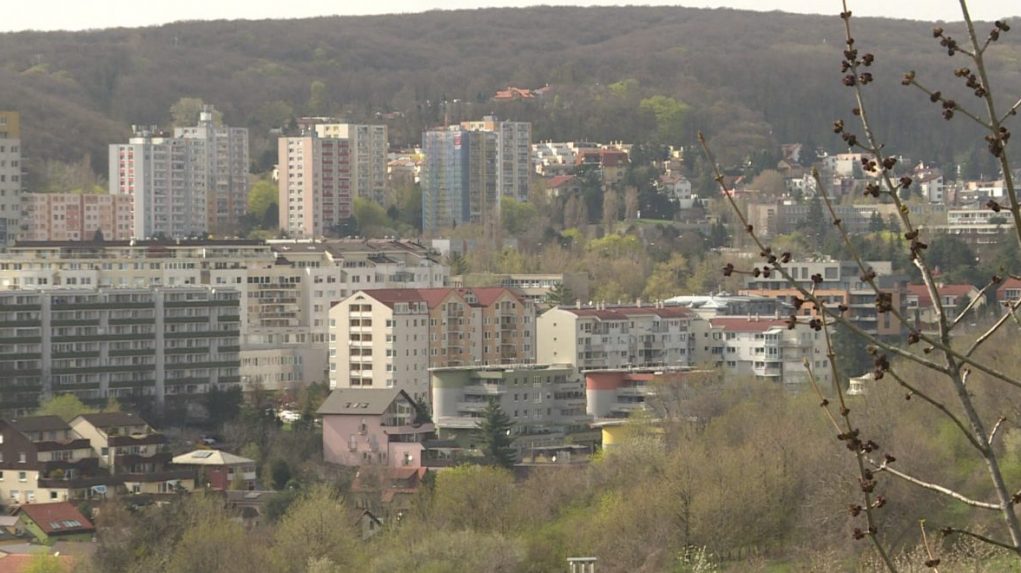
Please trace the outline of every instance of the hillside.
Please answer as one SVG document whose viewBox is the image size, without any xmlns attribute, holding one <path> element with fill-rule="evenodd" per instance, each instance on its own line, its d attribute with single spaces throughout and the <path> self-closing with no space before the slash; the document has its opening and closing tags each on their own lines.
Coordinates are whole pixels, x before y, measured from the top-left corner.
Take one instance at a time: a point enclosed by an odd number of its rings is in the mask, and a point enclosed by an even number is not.
<svg viewBox="0 0 1021 573">
<path fill-rule="evenodd" d="M 640 103 L 655 94 L 673 97 L 687 105 L 682 126 L 658 137 L 662 143 L 690 143 L 697 128 L 715 134 L 724 154 L 734 160 L 763 146 L 797 140 L 835 148 L 839 140 L 828 131 L 833 118 L 849 115 L 850 97 L 840 86 L 841 20 L 831 17 L 665 7 L 589 8 L 542 7 L 525 9 L 486 9 L 389 16 L 319 18 L 307 20 L 182 22 L 157 27 L 76 32 L 25 32 L 0 35 L 0 107 L 22 111 L 26 152 L 37 164 L 43 157 L 73 162 L 90 153 L 94 170 L 105 174 L 106 144 L 126 138 L 131 124 L 168 123 L 170 106 L 181 97 L 199 97 L 223 110 L 226 123 L 252 128 L 253 160 L 263 169 L 275 161 L 268 129 L 288 124 L 293 114 L 342 114 L 358 122 L 382 112 L 403 111 L 404 116 L 390 122 L 395 144 L 416 142 L 421 128 L 441 121 L 445 112 L 455 119 L 494 111 L 505 117 L 535 120 L 537 138 L 649 141 L 658 125 L 651 108 Z M 902 72 L 911 69 L 949 94 L 955 65 L 932 39 L 929 24 L 864 18 L 858 22 L 858 45 L 877 54 L 875 93 L 884 100 L 874 110 L 894 146 L 912 156 L 945 162 L 966 157 L 972 147 L 964 121 L 944 122 L 922 96 L 898 85 Z M 993 72 L 1005 101 L 1021 91 L 1021 40 L 1013 31 L 991 50 Z M 555 94 L 540 103 L 492 104 L 487 97 L 506 84 L 534 87 L 551 84 Z M 442 109 L 438 102 L 459 99 Z"/>
</svg>

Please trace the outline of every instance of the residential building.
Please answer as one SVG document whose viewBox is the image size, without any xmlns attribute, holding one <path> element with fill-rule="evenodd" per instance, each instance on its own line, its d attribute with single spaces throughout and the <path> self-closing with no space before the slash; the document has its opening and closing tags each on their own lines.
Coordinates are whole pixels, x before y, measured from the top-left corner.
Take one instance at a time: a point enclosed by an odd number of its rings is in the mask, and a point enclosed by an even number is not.
<svg viewBox="0 0 1021 573">
<path fill-rule="evenodd" d="M 57 416 L 28 416 L 7 420 L 0 420 L 0 501 L 5 505 L 19 505 L 25 503 L 39 503 L 68 500 L 75 497 L 75 479 L 97 475 L 98 464 L 90 443 L 72 430 L 66 422 Z"/>
<path fill-rule="evenodd" d="M 127 240 L 133 236 L 133 196 L 83 193 L 24 193 L 22 197 L 22 214 L 19 239 L 23 241 L 68 241 L 89 240 L 101 235 L 104 240 Z"/>
<path fill-rule="evenodd" d="M 751 316 L 755 315 L 770 316 L 780 314 L 784 316 L 789 315 L 792 308 L 779 299 L 771 297 L 747 295 L 731 295 L 727 293 L 709 295 L 685 295 L 673 297 L 663 302 L 668 305 L 678 305 L 690 308 L 694 313 L 703 318 L 710 318 L 718 316 Z"/>
<path fill-rule="evenodd" d="M 40 396 L 68 392 L 89 403 L 114 398 L 130 400 L 150 399 L 160 406 L 170 397 L 185 399 L 212 389 L 240 384 L 238 292 L 224 288 L 169 287 L 165 288 L 123 289 L 102 288 L 0 291 L 0 373 L 0 403 L 6 412 L 20 412 L 34 409 Z"/>
<path fill-rule="evenodd" d="M 547 198 L 553 199 L 558 198 L 568 198 L 582 192 L 582 181 L 576 175 L 555 175 L 544 179 L 544 186 Z"/>
<path fill-rule="evenodd" d="M 21 154 L 21 134 L 20 113 L 12 111 L 0 111 L 0 245 L 6 245 L 14 242 L 19 228 L 21 211 L 20 198 L 22 190 L 22 176 L 23 170 Z"/>
<path fill-rule="evenodd" d="M 249 141 L 247 128 L 232 127 L 217 125 L 214 120 L 216 112 L 212 106 L 205 106 L 201 112 L 196 127 L 175 127 L 174 138 L 200 142 L 207 175 L 206 196 L 207 225 L 210 232 L 216 234 L 225 234 L 235 232 L 239 229 L 241 219 L 247 211 L 247 199 L 249 187 Z"/>
<path fill-rule="evenodd" d="M 401 389 L 339 388 L 334 390 L 320 407 L 316 414 L 322 418 L 324 458 L 327 462 L 348 466 L 375 465 L 397 468 L 421 468 L 422 464 L 423 441 L 434 433 L 433 425 L 419 423 L 420 414 L 415 400 L 407 393 Z"/>
<path fill-rule="evenodd" d="M 947 320 L 952 321 L 957 318 L 959 311 L 972 300 L 978 299 L 972 310 L 977 311 L 985 306 L 985 297 L 979 298 L 980 290 L 971 284 L 938 284 L 936 288 Z M 925 284 L 917 285 L 907 285 L 905 300 L 909 318 L 915 320 L 915 328 L 931 328 L 935 326 L 938 320 L 936 309 L 928 289 Z"/>
<path fill-rule="evenodd" d="M 1018 299 L 1021 299 L 1021 279 L 1008 277 L 996 288 L 996 304 L 1006 309 L 1007 305 L 1012 305 L 1017 303 Z"/>
<path fill-rule="evenodd" d="M 878 312 L 876 304 L 877 295 L 869 284 L 862 280 L 859 265 L 853 261 L 838 261 L 826 258 L 792 261 L 784 266 L 798 286 L 807 290 L 815 288 L 816 295 L 823 298 L 827 304 L 835 307 L 842 304 L 850 308 L 847 317 L 865 331 L 873 334 L 894 336 L 901 334 L 903 327 L 891 313 Z M 745 286 L 739 294 L 776 298 L 793 307 L 794 298 L 803 298 L 801 291 L 792 287 L 781 273 L 773 272 L 770 277 L 749 275 L 745 277 Z M 907 276 L 893 273 L 890 261 L 865 261 L 866 266 L 872 269 L 877 275 L 875 280 L 882 292 L 889 294 L 891 307 L 903 311 Z M 809 304 L 801 307 L 802 314 L 812 315 L 816 310 Z M 811 278 L 817 274 L 823 279 L 815 285 Z"/>
<path fill-rule="evenodd" d="M 820 384 L 826 386 L 832 382 L 831 371 L 827 363 L 825 341 L 822 333 L 814 330 L 804 321 L 798 322 L 792 330 L 787 320 L 754 316 L 726 316 L 692 321 L 693 361 L 698 364 L 711 364 L 723 369 L 727 376 L 750 376 L 757 380 L 794 385 L 808 384 L 809 380 L 809 366 Z"/>
<path fill-rule="evenodd" d="M 497 196 L 507 197 L 522 201 L 528 201 L 530 177 L 532 172 L 531 159 L 531 140 L 532 128 L 531 123 L 499 120 L 494 116 L 486 116 L 480 121 L 462 122 L 461 127 L 469 131 L 479 131 L 495 133 L 497 137 L 496 178 Z"/>
<path fill-rule="evenodd" d="M 657 384 L 674 385 L 682 385 L 690 376 L 707 375 L 707 371 L 694 371 L 687 367 L 666 369 L 646 368 L 608 369 L 585 370 L 584 377 L 587 415 L 597 420 L 612 419 L 626 419 L 637 411 L 654 411 L 652 402 L 657 393 Z"/>
<path fill-rule="evenodd" d="M 138 238 L 169 237 L 192 237 L 209 232 L 224 233 L 235 230 L 247 206 L 248 178 L 248 129 L 216 126 L 213 121 L 214 111 L 208 107 L 200 113 L 198 126 L 176 129 L 173 136 L 154 127 L 134 126 L 134 134 L 127 144 L 110 145 L 109 166 L 109 185 L 111 195 L 131 195 L 134 199 L 134 236 Z"/>
<path fill-rule="evenodd" d="M 478 447 L 478 425 L 489 402 L 494 400 L 508 416 L 513 424 L 514 446 L 521 452 L 533 447 L 563 444 L 566 435 L 586 429 L 590 419 L 586 412 L 585 384 L 575 368 L 568 364 L 524 364 L 497 366 L 473 366 L 434 368 L 430 370 L 432 406 L 432 416 L 439 438 L 455 440 L 460 447 L 470 449 Z"/>
<path fill-rule="evenodd" d="M 172 462 L 175 466 L 192 467 L 197 473 L 197 486 L 214 490 L 223 491 L 234 489 L 254 490 L 256 483 L 256 466 L 255 461 L 241 456 L 213 449 L 200 449 L 173 457 Z"/>
<path fill-rule="evenodd" d="M 330 355 L 331 387 L 400 388 L 416 399 L 428 398 L 429 368 L 456 366 L 529 363 L 535 360 L 535 306 L 513 289 L 497 288 L 377 289 L 360 291 L 338 303 L 330 311 Z"/>
<path fill-rule="evenodd" d="M 134 414 L 123 412 L 103 412 L 79 415 L 69 423 L 73 431 L 90 442 L 93 452 L 98 455 L 98 466 L 107 471 L 127 493 L 170 494 L 183 490 L 192 491 L 195 487 L 195 471 L 191 468 L 173 468 L 170 464 L 172 458 L 166 436 L 156 431 L 142 418 Z"/>
<path fill-rule="evenodd" d="M 670 173 L 660 177 L 658 181 L 658 188 L 677 204 L 680 208 L 684 209 L 691 208 L 693 204 L 692 185 L 688 179 L 679 173 Z"/>
<path fill-rule="evenodd" d="M 418 501 L 420 488 L 424 485 L 425 478 L 429 470 L 424 467 L 363 466 L 358 469 L 351 485 L 350 492 L 355 509 L 363 509 L 369 511 L 381 521 L 400 520 L 401 516 L 412 510 Z"/>
<path fill-rule="evenodd" d="M 22 242 L 0 254 L 0 288 L 20 290 L 171 287 L 188 286 L 237 290 L 242 294 L 238 312 L 241 324 L 241 376 L 246 388 L 257 386 L 274 389 L 328 380 L 328 313 L 331 306 L 361 288 L 440 287 L 447 283 L 448 270 L 431 250 L 416 242 L 388 240 L 341 240 L 322 242 L 306 240 L 260 241 L 238 240 L 180 240 L 176 241 L 128 241 Z"/>
<path fill-rule="evenodd" d="M 335 233 L 337 227 L 351 218 L 353 214 L 352 173 L 352 157 L 351 140 L 319 137 L 313 130 L 297 137 L 283 137 L 278 140 L 278 181 L 280 214 L 279 221 L 280 229 L 297 238 L 316 238 Z"/>
<path fill-rule="evenodd" d="M 317 123 L 314 128 L 318 137 L 347 140 L 350 153 L 351 179 L 351 194 L 353 198 L 363 198 L 371 200 L 381 205 L 389 205 L 388 188 L 388 134 L 386 125 L 361 125 L 330 122 L 332 123 Z"/>
<path fill-rule="evenodd" d="M 643 305 L 639 302 L 633 306 L 591 305 L 559 306 L 544 312 L 537 320 L 537 363 L 569 363 L 582 370 L 651 366 L 690 366 L 693 340 L 689 336 L 689 326 L 694 315 L 689 308 L 661 304 Z"/>
<path fill-rule="evenodd" d="M 421 173 L 423 231 L 427 234 L 433 234 L 440 230 L 466 224 L 478 224 L 490 229 L 499 224 L 498 149 L 498 134 L 487 131 L 469 131 L 456 126 L 443 129 L 433 129 L 423 133 L 422 148 L 425 156 Z"/>
<path fill-rule="evenodd" d="M 66 501 L 59 502 L 25 504 L 18 507 L 13 514 L 19 517 L 18 529 L 30 533 L 37 543 L 49 545 L 57 541 L 93 541 L 96 530 L 94 526 L 73 504 Z"/>
</svg>

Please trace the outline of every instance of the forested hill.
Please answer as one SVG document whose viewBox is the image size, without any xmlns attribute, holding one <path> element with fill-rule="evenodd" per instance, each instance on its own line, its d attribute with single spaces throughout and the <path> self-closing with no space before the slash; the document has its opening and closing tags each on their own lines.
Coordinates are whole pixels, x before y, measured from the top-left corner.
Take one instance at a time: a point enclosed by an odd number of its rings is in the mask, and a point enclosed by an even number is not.
<svg viewBox="0 0 1021 573">
<path fill-rule="evenodd" d="M 842 21 L 832 17 L 666 7 L 539 7 L 524 9 L 489 9 L 366 17 L 337 17 L 279 21 L 181 22 L 157 27 L 76 32 L 28 32 L 0 34 L 0 108 L 22 111 L 26 152 L 32 157 L 76 161 L 90 152 L 95 170 L 105 172 L 106 144 L 126 138 L 131 124 L 170 123 L 169 107 L 181 97 L 199 97 L 223 111 L 225 123 L 252 128 L 253 158 L 262 168 L 274 162 L 269 129 L 287 125 L 295 114 L 341 114 L 354 121 L 373 119 L 377 113 L 404 112 L 403 116 L 388 121 L 396 144 L 418 141 L 421 128 L 441 121 L 445 112 L 453 119 L 495 112 L 504 117 L 535 121 L 535 138 L 649 141 L 690 144 L 697 128 L 715 135 L 722 151 L 734 159 L 767 144 L 798 141 L 836 148 L 838 141 L 829 128 L 834 118 L 850 115 L 851 94 L 841 86 Z M 923 95 L 898 85 L 903 71 L 915 69 L 922 80 L 977 107 L 974 96 L 957 93 L 953 68 L 965 64 L 941 51 L 927 23 L 873 19 L 855 20 L 858 46 L 877 55 L 876 82 L 871 88 L 877 118 L 896 148 L 915 157 L 948 161 L 971 151 L 964 120 L 945 123 Z M 1005 108 L 1021 91 L 1021 27 L 1020 23 L 989 51 Z M 552 94 L 539 103 L 493 104 L 489 96 L 507 84 L 525 87 L 553 86 Z M 685 104 L 683 117 L 669 113 L 675 104 L 656 95 L 667 96 Z M 949 23 L 947 31 L 964 40 L 963 28 Z"/>
</svg>

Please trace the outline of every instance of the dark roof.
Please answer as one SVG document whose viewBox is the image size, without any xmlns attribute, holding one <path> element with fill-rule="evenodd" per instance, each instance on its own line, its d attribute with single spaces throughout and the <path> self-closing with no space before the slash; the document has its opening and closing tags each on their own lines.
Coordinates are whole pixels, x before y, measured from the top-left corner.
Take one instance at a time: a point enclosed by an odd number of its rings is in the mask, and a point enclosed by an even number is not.
<svg viewBox="0 0 1021 573">
<path fill-rule="evenodd" d="M 91 239 L 74 241 L 27 241 L 19 240 L 15 242 L 14 248 L 95 248 L 136 246 L 136 247 L 223 246 L 233 245 L 246 246 L 265 245 L 266 241 L 249 239 L 185 239 L 159 240 L 155 239 L 141 240 L 137 239 L 127 240 L 111 240 L 95 241 Z"/>
<path fill-rule="evenodd" d="M 414 402 L 403 390 L 393 389 L 338 388 L 334 389 L 317 411 L 318 415 L 380 415 L 402 394 L 412 405 Z"/>
<path fill-rule="evenodd" d="M 28 416 L 10 420 L 10 424 L 21 433 L 48 431 L 61 431 L 70 429 L 68 423 L 58 416 L 52 415 L 43 415 L 39 416 Z"/>
<path fill-rule="evenodd" d="M 102 413 L 85 414 L 79 415 L 76 419 L 81 418 L 98 428 L 103 428 L 123 426 L 147 425 L 147 422 L 142 418 L 134 414 L 123 412 L 100 412 Z"/>
<path fill-rule="evenodd" d="M 75 506 L 68 502 L 58 502 L 56 503 L 36 503 L 26 504 L 18 507 L 15 513 L 20 513 L 25 515 L 34 522 L 48 535 L 57 534 L 90 532 L 95 530 L 94 526 L 85 516 L 81 514 Z"/>
</svg>

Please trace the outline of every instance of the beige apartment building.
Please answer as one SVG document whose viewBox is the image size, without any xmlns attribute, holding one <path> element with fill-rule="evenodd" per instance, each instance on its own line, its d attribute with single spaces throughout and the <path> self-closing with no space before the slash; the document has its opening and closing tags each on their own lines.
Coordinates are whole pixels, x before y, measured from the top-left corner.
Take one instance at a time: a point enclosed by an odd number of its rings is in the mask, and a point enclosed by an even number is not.
<svg viewBox="0 0 1021 573">
<path fill-rule="evenodd" d="M 445 286 L 449 272 L 428 249 L 414 242 L 346 240 L 323 242 L 304 241 L 182 240 L 178 241 L 75 241 L 21 242 L 0 255 L 0 288 L 23 290 L 174 287 L 193 286 L 237 289 L 240 294 L 241 374 L 245 387 L 261 386 L 272 389 L 328 380 L 328 313 L 332 305 L 362 288 L 421 288 Z"/>
<path fill-rule="evenodd" d="M 297 137 L 283 137 L 278 140 L 278 185 L 280 214 L 279 223 L 281 229 L 296 238 L 318 238 L 332 233 L 334 228 L 353 215 L 352 170 L 352 157 L 351 142 L 346 139 L 320 137 L 314 132 Z"/>
<path fill-rule="evenodd" d="M 600 305 L 592 306 L 561 306 L 548 310 L 537 319 L 538 345 L 537 359 L 539 363 L 569 363 L 581 370 L 663 366 L 691 366 L 693 349 L 689 326 L 695 315 L 689 308 L 659 304 L 619 306 Z"/>
<path fill-rule="evenodd" d="M 349 142 L 351 170 L 351 189 L 352 197 L 369 199 L 381 205 L 388 204 L 387 182 L 388 172 L 388 133 L 386 125 L 365 125 L 332 122 L 315 124 L 315 131 L 319 138 L 343 139 Z"/>
<path fill-rule="evenodd" d="M 69 193 L 22 193 L 22 215 L 19 239 L 25 241 L 67 241 L 92 240 L 99 232 L 105 240 L 127 240 L 133 236 L 133 195 L 121 195 Z"/>
<path fill-rule="evenodd" d="M 337 304 L 330 310 L 330 381 L 333 388 L 357 387 L 400 388 L 416 398 L 428 398 L 429 368 L 479 365 L 533 363 L 535 359 L 535 306 L 517 291 L 504 288 L 428 289 L 377 289 L 360 291 Z"/>
</svg>

